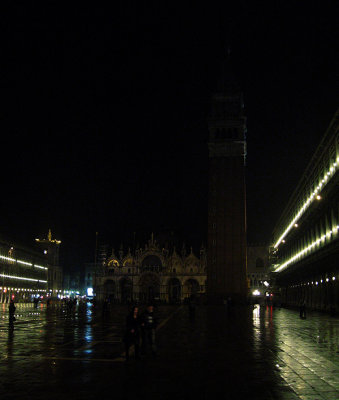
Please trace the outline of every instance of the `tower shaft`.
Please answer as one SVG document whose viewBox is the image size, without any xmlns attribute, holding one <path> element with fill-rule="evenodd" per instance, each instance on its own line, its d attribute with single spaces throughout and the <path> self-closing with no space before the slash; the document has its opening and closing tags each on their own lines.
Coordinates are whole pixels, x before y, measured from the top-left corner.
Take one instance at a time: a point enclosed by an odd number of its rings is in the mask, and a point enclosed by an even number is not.
<svg viewBox="0 0 339 400">
<path fill-rule="evenodd" d="M 246 189 L 245 185 L 246 125 L 246 119 L 243 115 L 242 93 L 233 87 L 228 90 L 213 95 L 212 111 L 209 121 L 209 187 L 208 210 L 208 257 L 207 288 L 210 301 L 218 302 L 231 296 L 235 300 L 245 301 L 247 293 L 247 278 L 246 231 Z"/>
</svg>

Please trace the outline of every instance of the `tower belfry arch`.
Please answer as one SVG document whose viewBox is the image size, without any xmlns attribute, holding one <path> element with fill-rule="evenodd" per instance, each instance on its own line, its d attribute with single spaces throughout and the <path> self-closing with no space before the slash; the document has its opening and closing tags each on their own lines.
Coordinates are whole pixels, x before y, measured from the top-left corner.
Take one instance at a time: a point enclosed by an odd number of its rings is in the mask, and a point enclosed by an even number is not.
<svg viewBox="0 0 339 400">
<path fill-rule="evenodd" d="M 211 302 L 219 302 L 230 296 L 241 301 L 245 300 L 247 293 L 246 218 L 245 160 L 246 154 L 246 120 L 244 113 L 243 95 L 233 76 L 228 55 L 223 68 L 223 75 L 218 88 L 212 97 L 211 111 L 208 123 L 209 137 L 209 183 L 208 206 L 208 251 L 207 292 Z"/>
</svg>

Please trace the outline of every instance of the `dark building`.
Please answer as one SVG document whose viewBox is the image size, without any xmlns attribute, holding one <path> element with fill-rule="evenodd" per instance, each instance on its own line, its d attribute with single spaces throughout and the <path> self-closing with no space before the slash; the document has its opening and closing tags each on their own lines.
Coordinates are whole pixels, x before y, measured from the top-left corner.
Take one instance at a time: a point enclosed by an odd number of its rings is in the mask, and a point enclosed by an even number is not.
<svg viewBox="0 0 339 400">
<path fill-rule="evenodd" d="M 283 304 L 290 306 L 298 306 L 305 303 L 308 308 L 335 313 L 339 313 L 339 270 L 338 262 L 339 250 L 339 109 L 338 109 L 325 132 L 317 148 L 294 190 L 273 232 L 271 251 L 272 268 L 277 291 L 279 290 Z"/>
<path fill-rule="evenodd" d="M 242 302 L 247 295 L 246 248 L 246 194 L 245 190 L 246 120 L 243 111 L 244 107 L 242 94 L 233 77 L 227 60 L 225 65 L 218 91 L 212 97 L 212 106 L 208 124 L 209 134 L 209 186 L 208 209 L 208 257 L 207 286 L 208 296 L 211 302 L 219 302 L 229 296 Z"/>
</svg>

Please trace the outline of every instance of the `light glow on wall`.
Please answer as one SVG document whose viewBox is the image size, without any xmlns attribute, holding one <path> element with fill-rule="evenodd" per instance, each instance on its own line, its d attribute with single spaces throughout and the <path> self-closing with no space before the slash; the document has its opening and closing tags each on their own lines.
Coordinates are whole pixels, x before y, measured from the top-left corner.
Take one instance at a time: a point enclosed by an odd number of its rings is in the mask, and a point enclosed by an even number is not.
<svg viewBox="0 0 339 400">
<path fill-rule="evenodd" d="M 0 277 L 2 277 L 10 279 L 14 279 L 30 281 L 45 283 L 47 283 L 47 280 L 41 280 L 29 278 L 13 276 L 10 275 L 0 274 Z"/>
<path fill-rule="evenodd" d="M 17 263 L 30 266 L 34 266 L 32 265 L 34 264 L 20 260 L 17 260 L 16 259 Z"/>
<path fill-rule="evenodd" d="M 13 259 L 15 258 L 8 257 L 1 255 L 0 254 L 0 259 L 7 261 L 14 262 L 12 263 L 18 262 L 16 263 L 29 266 L 34 266 L 32 267 L 42 269 L 49 270 L 47 269 L 49 268 L 38 265 L 33 264 L 29 262 L 18 259 Z"/>
<path fill-rule="evenodd" d="M 322 196 L 318 195 L 318 194 L 327 183 L 328 183 L 335 173 L 339 163 L 339 156 L 336 160 L 325 173 L 318 185 L 304 203 L 290 223 L 274 245 L 274 248 L 277 248 L 292 228 L 309 207 L 315 199 L 320 200 Z"/>
<path fill-rule="evenodd" d="M 43 269 L 47 270 L 49 268 L 45 267 L 38 265 L 34 265 L 35 268 Z"/>
<path fill-rule="evenodd" d="M 0 259 L 3 259 L 7 261 L 15 262 L 16 260 L 12 258 L 0 255 Z"/>
</svg>

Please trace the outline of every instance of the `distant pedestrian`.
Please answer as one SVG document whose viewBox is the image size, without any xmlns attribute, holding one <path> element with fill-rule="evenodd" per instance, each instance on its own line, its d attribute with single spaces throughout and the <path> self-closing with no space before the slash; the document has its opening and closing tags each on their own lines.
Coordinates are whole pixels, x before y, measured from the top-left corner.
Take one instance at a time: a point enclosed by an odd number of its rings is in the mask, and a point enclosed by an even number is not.
<svg viewBox="0 0 339 400">
<path fill-rule="evenodd" d="M 39 298 L 37 297 L 35 297 L 33 301 L 34 303 L 34 308 L 37 308 L 38 306 Z"/>
<path fill-rule="evenodd" d="M 14 315 L 16 308 L 15 303 L 14 305 L 14 300 L 10 300 L 9 311 L 9 322 L 10 324 L 14 322 L 16 319 Z"/>
<path fill-rule="evenodd" d="M 154 314 L 154 306 L 151 304 L 149 304 L 146 309 L 146 310 L 142 315 L 141 321 L 142 335 L 142 351 L 144 355 L 151 349 L 152 354 L 155 358 L 157 351 L 155 340 L 155 333 L 157 325 L 157 320 Z"/>
<path fill-rule="evenodd" d="M 131 346 L 134 345 L 135 351 L 135 359 L 139 359 L 140 338 L 140 334 L 141 320 L 139 314 L 139 310 L 137 306 L 134 306 L 131 311 L 128 315 L 126 319 L 126 327 L 124 335 L 124 339 L 126 356 L 126 361 L 130 360 L 129 359 L 129 351 Z"/>
<path fill-rule="evenodd" d="M 306 302 L 304 301 L 302 301 L 300 305 L 300 318 L 305 319 L 306 319 Z"/>
<path fill-rule="evenodd" d="M 75 306 L 74 300 L 75 299 L 69 298 L 67 303 L 68 311 L 71 312 L 72 312 Z"/>
</svg>

